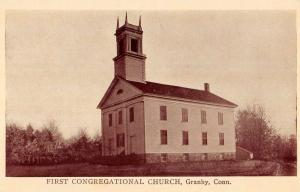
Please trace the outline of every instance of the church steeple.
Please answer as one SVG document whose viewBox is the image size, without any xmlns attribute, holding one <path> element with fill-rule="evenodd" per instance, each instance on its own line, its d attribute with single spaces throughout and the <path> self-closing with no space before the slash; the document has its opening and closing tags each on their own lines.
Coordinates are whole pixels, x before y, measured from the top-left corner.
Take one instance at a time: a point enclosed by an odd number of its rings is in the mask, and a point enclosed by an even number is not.
<svg viewBox="0 0 300 192">
<path fill-rule="evenodd" d="M 146 57 L 143 53 L 142 44 L 143 33 L 141 25 L 141 16 L 139 19 L 139 25 L 135 25 L 128 23 L 127 11 L 126 13 L 125 20 L 125 24 L 119 28 L 119 19 L 117 19 L 117 28 L 115 33 L 117 45 L 117 55 L 114 59 L 115 71 L 115 75 L 120 76 L 125 79 L 133 81 L 145 82 L 145 61 Z"/>
<path fill-rule="evenodd" d="M 128 24 L 127 11 L 126 12 L 125 21 L 125 25 Z"/>
<path fill-rule="evenodd" d="M 117 19 L 117 25 L 116 29 L 120 28 L 119 27 L 119 16 Z"/>
<path fill-rule="evenodd" d="M 141 16 L 140 14 L 139 21 L 139 26 L 141 29 Z"/>
</svg>

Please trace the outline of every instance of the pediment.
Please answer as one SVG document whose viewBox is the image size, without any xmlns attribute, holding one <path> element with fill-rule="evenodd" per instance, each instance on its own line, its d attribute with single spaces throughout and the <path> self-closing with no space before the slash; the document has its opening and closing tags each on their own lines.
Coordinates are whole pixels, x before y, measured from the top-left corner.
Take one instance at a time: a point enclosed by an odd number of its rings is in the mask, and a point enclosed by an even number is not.
<svg viewBox="0 0 300 192">
<path fill-rule="evenodd" d="M 138 89 L 119 77 L 115 77 L 102 99 L 98 106 L 98 108 L 103 108 L 103 107 L 119 103 L 135 97 L 142 94 L 142 92 Z"/>
</svg>

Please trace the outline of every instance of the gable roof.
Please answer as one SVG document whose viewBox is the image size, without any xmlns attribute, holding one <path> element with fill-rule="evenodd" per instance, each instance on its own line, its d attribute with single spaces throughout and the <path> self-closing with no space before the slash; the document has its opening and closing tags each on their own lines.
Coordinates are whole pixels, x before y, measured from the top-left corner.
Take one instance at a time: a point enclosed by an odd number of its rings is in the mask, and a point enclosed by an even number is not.
<svg viewBox="0 0 300 192">
<path fill-rule="evenodd" d="M 117 79 L 120 79 L 128 83 L 133 86 L 139 90 L 144 94 L 157 95 L 155 96 L 171 97 L 175 98 L 192 100 L 200 102 L 205 102 L 220 105 L 225 105 L 231 107 L 237 107 L 237 105 L 212 93 L 207 91 L 188 88 L 171 85 L 163 84 L 152 82 L 147 81 L 144 83 L 132 81 L 127 80 L 120 77 L 116 77 L 112 82 L 111 86 L 110 84 L 110 89 L 113 85 L 115 81 L 116 82 Z M 97 108 L 100 108 L 104 103 L 104 101 L 109 94 L 108 91 L 102 99 Z"/>
<path fill-rule="evenodd" d="M 101 100 L 97 106 L 97 108 L 101 108 L 105 103 L 107 99 L 108 99 L 112 92 L 118 81 L 122 81 L 132 86 L 128 81 L 118 76 L 115 76 L 113 80 L 111 82 L 109 86 Z M 133 86 L 133 88 L 138 90 L 139 92 L 140 90 Z"/>
<path fill-rule="evenodd" d="M 142 91 L 143 93 L 156 95 L 169 97 L 173 97 L 198 101 L 211 103 L 215 104 L 226 105 L 232 107 L 237 107 L 237 105 L 212 93 L 207 91 L 188 88 L 171 85 L 157 83 L 146 81 L 146 83 L 137 82 L 125 80 L 135 87 Z"/>
</svg>

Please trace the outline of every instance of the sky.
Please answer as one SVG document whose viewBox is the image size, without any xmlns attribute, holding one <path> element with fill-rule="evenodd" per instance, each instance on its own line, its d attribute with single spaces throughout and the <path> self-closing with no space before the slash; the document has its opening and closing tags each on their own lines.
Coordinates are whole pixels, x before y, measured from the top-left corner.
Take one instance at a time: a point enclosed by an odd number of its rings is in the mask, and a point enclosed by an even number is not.
<svg viewBox="0 0 300 192">
<path fill-rule="evenodd" d="M 296 14 L 292 11 L 128 11 L 129 23 L 138 24 L 139 15 L 142 15 L 142 27 L 144 32 L 143 45 L 143 50 L 147 57 L 146 62 L 146 79 L 150 81 L 198 89 L 202 89 L 205 82 L 209 82 L 211 92 L 237 104 L 236 111 L 244 109 L 249 105 L 258 104 L 264 107 L 272 125 L 282 134 L 296 134 Z M 30 122 L 37 129 L 52 120 L 56 122 L 64 136 L 67 138 L 78 133 L 79 129 L 86 129 L 91 136 L 101 131 L 101 112 L 96 107 L 114 77 L 114 70 L 112 58 L 116 56 L 116 43 L 115 39 L 116 19 L 119 15 L 121 26 L 124 22 L 125 11 L 7 11 L 6 16 L 6 122 L 24 126 Z"/>
</svg>

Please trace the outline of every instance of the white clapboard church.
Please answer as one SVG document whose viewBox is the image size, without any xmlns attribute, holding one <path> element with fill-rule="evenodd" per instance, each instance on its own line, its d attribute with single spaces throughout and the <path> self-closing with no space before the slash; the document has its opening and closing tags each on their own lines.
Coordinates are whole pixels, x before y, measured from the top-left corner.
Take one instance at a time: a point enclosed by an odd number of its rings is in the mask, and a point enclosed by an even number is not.
<svg viewBox="0 0 300 192">
<path fill-rule="evenodd" d="M 101 110 L 103 144 L 102 142 L 102 152 L 103 156 L 110 156 L 135 154 L 143 158 L 146 162 L 173 161 L 186 161 L 234 159 L 236 154 L 234 118 L 234 109 L 237 105 L 210 92 L 209 84 L 204 83 L 204 90 L 194 89 L 146 81 L 145 76 L 145 61 L 146 57 L 143 52 L 143 33 L 141 25 L 141 18 L 138 26 L 128 23 L 126 14 L 125 24 L 119 27 L 119 19 L 117 22 L 117 28 L 115 33 L 117 45 L 117 56 L 113 59 L 114 63 L 115 76 L 103 97 L 97 107 Z"/>
</svg>

